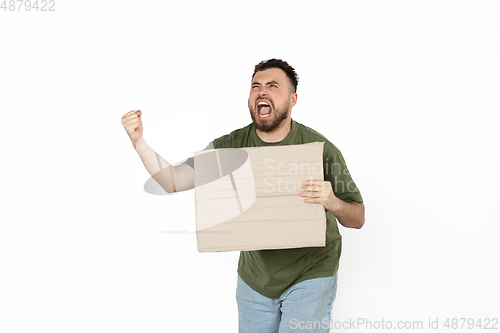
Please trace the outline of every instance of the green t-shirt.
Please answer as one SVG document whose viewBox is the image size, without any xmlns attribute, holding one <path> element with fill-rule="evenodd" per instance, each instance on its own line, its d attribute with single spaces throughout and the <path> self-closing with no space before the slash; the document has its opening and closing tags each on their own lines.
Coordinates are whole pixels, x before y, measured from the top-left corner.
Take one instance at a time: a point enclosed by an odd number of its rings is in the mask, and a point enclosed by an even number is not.
<svg viewBox="0 0 500 333">
<path fill-rule="evenodd" d="M 275 250 L 241 251 L 238 266 L 238 273 L 241 279 L 249 286 L 262 295 L 269 298 L 278 298 L 288 287 L 308 279 L 333 276 L 338 270 L 342 243 L 336 219 L 330 211 L 326 211 L 327 224 L 326 237 L 326 246 Z M 258 136 L 253 123 L 214 140 L 204 149 L 233 148 L 290 145 L 314 142 L 324 142 L 323 162 L 324 170 L 324 180 L 331 182 L 335 195 L 342 200 L 359 202 L 363 201 L 360 193 L 352 179 L 340 151 L 322 135 L 308 127 L 296 122 L 292 119 L 290 132 L 282 141 L 274 143 L 263 142 Z M 194 168 L 194 162 L 191 158 L 184 162 Z"/>
</svg>

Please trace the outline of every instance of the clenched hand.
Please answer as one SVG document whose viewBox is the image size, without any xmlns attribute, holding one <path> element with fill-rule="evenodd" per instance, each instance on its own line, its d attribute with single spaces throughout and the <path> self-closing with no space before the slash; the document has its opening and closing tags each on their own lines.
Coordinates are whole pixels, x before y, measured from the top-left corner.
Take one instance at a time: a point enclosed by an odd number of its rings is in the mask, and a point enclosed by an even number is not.
<svg viewBox="0 0 500 333">
<path fill-rule="evenodd" d="M 132 142 L 134 149 L 136 148 L 136 144 L 139 139 L 143 134 L 143 128 L 141 118 L 142 113 L 140 109 L 136 111 L 134 110 L 129 112 L 123 116 L 121 122 L 130 138 Z"/>
</svg>

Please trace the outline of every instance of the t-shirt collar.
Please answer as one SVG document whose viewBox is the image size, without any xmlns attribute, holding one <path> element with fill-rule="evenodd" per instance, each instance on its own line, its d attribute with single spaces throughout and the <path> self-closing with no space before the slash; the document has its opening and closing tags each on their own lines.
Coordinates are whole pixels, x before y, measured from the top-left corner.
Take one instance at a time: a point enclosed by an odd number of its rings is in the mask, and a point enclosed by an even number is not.
<svg viewBox="0 0 500 333">
<path fill-rule="evenodd" d="M 291 126 L 290 131 L 284 139 L 278 142 L 266 142 L 264 141 L 257 135 L 255 126 L 256 125 L 252 124 L 252 129 L 251 134 L 255 142 L 257 143 L 256 146 L 275 146 L 286 145 L 290 143 L 296 134 L 297 130 L 295 121 L 291 118 Z"/>
</svg>

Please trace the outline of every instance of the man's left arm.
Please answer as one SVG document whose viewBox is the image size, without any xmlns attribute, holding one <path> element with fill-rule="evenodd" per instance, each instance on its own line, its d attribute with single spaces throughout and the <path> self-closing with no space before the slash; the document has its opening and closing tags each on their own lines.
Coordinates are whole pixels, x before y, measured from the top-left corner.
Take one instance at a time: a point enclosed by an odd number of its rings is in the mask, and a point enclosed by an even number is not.
<svg viewBox="0 0 500 333">
<path fill-rule="evenodd" d="M 331 183 L 329 181 L 317 180 L 311 180 L 307 181 L 304 181 L 300 190 L 300 195 L 305 198 L 303 202 L 310 203 L 322 204 L 326 210 L 331 211 L 341 225 L 347 228 L 354 228 L 359 229 L 364 225 L 365 219 L 365 208 L 363 202 L 348 202 L 338 198 L 334 193 Z"/>
</svg>

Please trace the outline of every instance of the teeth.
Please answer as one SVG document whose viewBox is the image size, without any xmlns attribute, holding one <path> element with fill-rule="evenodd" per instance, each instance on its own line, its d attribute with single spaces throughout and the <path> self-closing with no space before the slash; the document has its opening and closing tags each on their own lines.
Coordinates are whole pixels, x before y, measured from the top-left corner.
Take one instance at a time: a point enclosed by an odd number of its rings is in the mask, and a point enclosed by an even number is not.
<svg viewBox="0 0 500 333">
<path fill-rule="evenodd" d="M 259 106 L 264 105 L 268 106 L 270 105 L 266 102 L 259 102 L 258 104 Z"/>
</svg>

